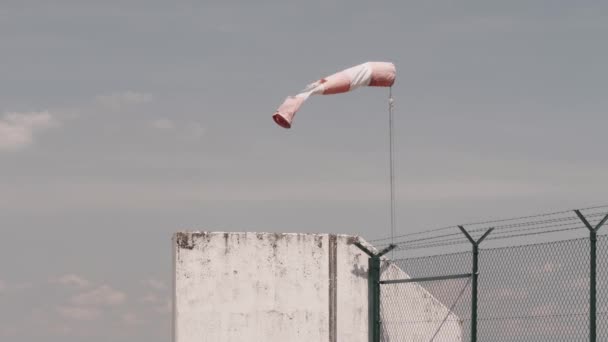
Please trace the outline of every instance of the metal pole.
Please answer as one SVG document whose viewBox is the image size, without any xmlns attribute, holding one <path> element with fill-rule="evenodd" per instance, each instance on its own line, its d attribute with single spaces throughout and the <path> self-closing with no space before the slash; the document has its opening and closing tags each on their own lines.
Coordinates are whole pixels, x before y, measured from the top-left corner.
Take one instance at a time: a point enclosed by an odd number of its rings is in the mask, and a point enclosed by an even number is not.
<svg viewBox="0 0 608 342">
<path fill-rule="evenodd" d="M 471 308 L 471 342 L 477 342 L 477 326 L 478 314 L 477 310 L 478 306 L 478 273 L 479 245 L 491 232 L 494 228 L 488 229 L 478 240 L 474 240 L 471 236 L 465 229 L 463 226 L 458 226 L 459 228 L 467 238 L 471 242 L 473 251 L 472 279 Z"/>
<path fill-rule="evenodd" d="M 590 234 L 590 342 L 597 342 L 597 306 L 597 291 L 596 287 L 597 283 L 597 231 L 591 229 Z"/>
<path fill-rule="evenodd" d="M 471 325 L 471 342 L 477 342 L 477 320 L 478 314 L 477 310 L 478 304 L 478 260 L 479 248 L 477 243 L 473 243 L 473 256 L 472 279 L 472 302 Z"/>
<path fill-rule="evenodd" d="M 372 334 L 373 338 L 373 342 L 380 342 L 380 330 L 381 326 L 380 309 L 380 266 L 381 262 L 380 257 L 376 256 L 370 258 L 372 270 L 370 274 L 373 284 L 372 283 L 373 299 L 373 310 L 372 315 L 373 327 Z"/>
<path fill-rule="evenodd" d="M 375 270 L 375 256 L 373 256 L 368 259 L 368 317 L 369 342 L 374 342 L 375 334 L 375 305 L 376 301 L 375 294 L 375 283 L 376 279 Z"/>
<path fill-rule="evenodd" d="M 368 320 L 369 342 L 380 342 L 381 332 L 380 301 L 380 289 L 381 267 L 381 257 L 396 247 L 393 243 L 383 250 L 375 254 L 370 250 L 358 242 L 353 244 L 356 246 L 369 256 L 368 263 Z"/>
<path fill-rule="evenodd" d="M 608 214 L 594 227 L 589 223 L 579 210 L 575 210 L 575 212 L 580 219 L 589 230 L 590 232 L 590 299 L 589 306 L 590 310 L 589 315 L 589 332 L 590 342 L 597 342 L 597 232 L 608 219 Z"/>
<path fill-rule="evenodd" d="M 390 228 L 391 244 L 395 243 L 394 242 L 395 228 L 395 183 L 394 170 L 395 166 L 394 161 L 394 149 L 393 118 L 393 105 L 392 86 L 389 89 L 389 105 L 388 109 L 389 115 L 389 172 L 390 194 Z"/>
</svg>

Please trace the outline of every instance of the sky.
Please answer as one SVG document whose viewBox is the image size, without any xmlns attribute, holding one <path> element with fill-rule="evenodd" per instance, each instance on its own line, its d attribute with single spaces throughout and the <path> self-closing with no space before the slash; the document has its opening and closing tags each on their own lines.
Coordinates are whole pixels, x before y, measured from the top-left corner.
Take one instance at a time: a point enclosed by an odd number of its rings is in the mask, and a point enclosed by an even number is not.
<svg viewBox="0 0 608 342">
<path fill-rule="evenodd" d="M 270 117 L 283 99 L 323 76 L 366 61 L 392 61 L 399 70 L 395 86 L 396 214 L 398 234 L 479 220 L 517 216 L 606 204 L 608 160 L 605 156 L 608 98 L 608 44 L 608 3 L 601 1 L 522 0 L 500 1 L 374 1 L 344 0 L 278 1 L 159 1 L 155 0 L 55 1 L 0 1 L 0 314 L 0 339 L 17 342 L 43 338 L 48 341 L 167 341 L 170 337 L 171 235 L 180 230 L 349 233 L 372 239 L 389 235 L 387 89 L 370 88 L 339 95 L 311 98 L 298 113 L 290 131 L 276 126 Z"/>
</svg>

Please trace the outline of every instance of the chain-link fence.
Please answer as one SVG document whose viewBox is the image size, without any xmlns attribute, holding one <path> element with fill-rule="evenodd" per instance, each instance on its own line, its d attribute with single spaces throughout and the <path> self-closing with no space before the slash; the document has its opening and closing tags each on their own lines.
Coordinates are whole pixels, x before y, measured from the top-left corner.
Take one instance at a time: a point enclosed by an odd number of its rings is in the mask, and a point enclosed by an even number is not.
<svg viewBox="0 0 608 342">
<path fill-rule="evenodd" d="M 444 336 L 460 336 L 464 342 L 469 339 L 469 335 L 471 300 L 471 281 L 470 277 L 450 279 L 434 279 L 453 275 L 470 273 L 472 254 L 468 252 L 435 256 L 394 260 L 393 264 L 404 272 L 400 274 L 382 272 L 381 281 L 399 280 L 405 274 L 412 279 L 430 279 L 425 281 L 404 283 L 382 284 L 381 289 L 381 310 L 383 337 L 383 341 L 421 341 L 435 339 L 442 341 Z M 424 313 L 428 312 L 435 315 L 423 317 L 407 317 L 404 313 Z M 446 310 L 439 310 L 427 307 L 435 302 Z"/>
<path fill-rule="evenodd" d="M 379 282 L 379 310 L 378 325 L 380 341 L 486 341 L 491 342 L 522 341 L 608 341 L 608 238 L 600 228 L 608 219 L 608 205 L 577 211 L 561 212 L 437 229 L 393 238 L 395 248 L 391 259 L 383 260 Z M 387 246 L 388 239 L 376 240 L 381 249 Z"/>
</svg>

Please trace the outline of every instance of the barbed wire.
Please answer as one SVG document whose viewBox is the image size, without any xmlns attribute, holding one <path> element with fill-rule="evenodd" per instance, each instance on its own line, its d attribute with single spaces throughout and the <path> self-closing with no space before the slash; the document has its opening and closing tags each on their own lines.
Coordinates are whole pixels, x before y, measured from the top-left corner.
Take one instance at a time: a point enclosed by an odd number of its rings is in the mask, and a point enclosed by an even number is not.
<svg viewBox="0 0 608 342">
<path fill-rule="evenodd" d="M 500 231 L 491 234 L 488 240 L 506 239 L 507 238 L 531 235 L 537 235 L 559 231 L 582 229 L 586 228 L 582 223 L 576 222 L 566 223 L 540 226 L 538 227 L 525 227 L 507 231 Z M 460 231 L 452 234 L 447 234 L 437 237 L 432 237 L 406 241 L 402 241 L 395 243 L 399 247 L 406 247 L 435 245 L 439 243 L 450 242 L 460 242 L 464 243 L 469 241 Z M 530 234 L 521 234 L 521 232 L 529 232 L 537 230 L 540 231 Z M 378 248 L 382 248 L 388 246 L 388 244 L 383 245 L 379 245 Z M 449 238 L 445 239 L 445 237 L 451 237 Z M 452 237 L 453 236 L 459 236 L 457 237 Z"/>
<path fill-rule="evenodd" d="M 553 229 L 559 227 L 566 227 L 581 224 L 580 220 L 573 210 L 566 210 L 554 212 L 510 218 L 469 223 L 463 225 L 469 234 L 473 235 L 494 227 L 494 231 L 488 240 L 494 240 L 550 233 L 586 228 L 584 226 L 580 226 L 558 229 Z M 371 244 L 390 240 L 399 247 L 395 250 L 403 249 L 403 246 L 419 248 L 426 247 L 437 247 L 464 243 L 468 241 L 465 237 L 455 237 L 462 234 L 457 226 L 448 226 L 429 230 L 411 233 L 380 239 L 370 240 Z M 599 209 L 608 209 L 608 205 L 595 206 L 579 209 L 584 214 L 586 218 L 591 219 L 598 217 L 603 217 L 608 214 L 608 210 L 597 212 L 590 212 L 588 211 Z M 436 234 L 440 232 L 446 232 L 453 229 L 454 233 L 443 234 L 410 239 L 407 237 L 430 235 Z M 390 245 L 390 243 L 387 242 L 379 244 L 379 248 Z M 490 225 L 494 223 L 505 223 L 507 224 Z M 487 225 L 484 227 L 474 228 L 480 225 Z M 571 214 L 568 216 L 560 216 L 558 215 Z M 519 232 L 530 232 L 523 234 Z"/>
<path fill-rule="evenodd" d="M 407 251 L 419 249 L 440 247 L 457 245 L 462 244 L 470 244 L 467 238 L 461 238 L 459 239 L 454 239 L 453 241 L 447 240 L 437 242 L 437 241 L 429 243 L 413 244 L 398 244 L 394 251 L 402 251 L 407 250 Z M 516 234 L 506 235 L 508 236 L 494 236 L 490 235 L 485 241 L 494 240 L 501 240 L 518 237 L 531 236 L 555 233 L 560 232 L 572 231 L 577 230 L 586 230 L 586 227 L 582 226 L 576 226 L 578 227 L 573 227 L 556 229 L 552 229 L 539 232 L 532 232 Z"/>
</svg>

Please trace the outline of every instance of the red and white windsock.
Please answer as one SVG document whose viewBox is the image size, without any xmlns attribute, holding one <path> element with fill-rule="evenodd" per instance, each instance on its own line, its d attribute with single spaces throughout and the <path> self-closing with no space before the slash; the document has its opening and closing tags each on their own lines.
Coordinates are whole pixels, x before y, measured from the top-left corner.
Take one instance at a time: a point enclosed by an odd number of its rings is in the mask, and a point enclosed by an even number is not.
<svg viewBox="0 0 608 342">
<path fill-rule="evenodd" d="M 300 93 L 294 96 L 288 96 L 285 100 L 279 107 L 273 116 L 274 121 L 282 127 L 287 128 L 291 127 L 294 116 L 303 103 L 309 96 L 318 94 L 323 95 L 342 93 L 350 91 L 363 86 L 386 87 L 391 87 L 394 83 L 396 76 L 396 69 L 393 63 L 387 62 L 368 62 L 347 69 L 321 79 L 309 85 Z"/>
</svg>

